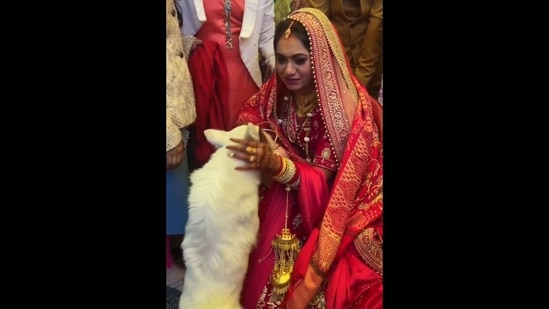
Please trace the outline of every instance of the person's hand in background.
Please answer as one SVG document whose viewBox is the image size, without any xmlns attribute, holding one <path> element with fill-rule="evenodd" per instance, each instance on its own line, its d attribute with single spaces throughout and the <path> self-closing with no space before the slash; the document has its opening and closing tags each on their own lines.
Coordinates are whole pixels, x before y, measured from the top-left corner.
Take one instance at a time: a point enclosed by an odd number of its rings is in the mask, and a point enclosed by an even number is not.
<svg viewBox="0 0 549 309">
<path fill-rule="evenodd" d="M 196 37 L 192 44 L 190 50 L 190 52 L 193 52 L 198 46 L 202 44 L 202 41 L 200 39 L 196 39 Z"/>
<path fill-rule="evenodd" d="M 182 140 L 177 146 L 171 149 L 166 152 L 166 169 L 171 170 L 176 169 L 181 163 L 184 157 L 185 153 L 185 148 Z"/>
</svg>

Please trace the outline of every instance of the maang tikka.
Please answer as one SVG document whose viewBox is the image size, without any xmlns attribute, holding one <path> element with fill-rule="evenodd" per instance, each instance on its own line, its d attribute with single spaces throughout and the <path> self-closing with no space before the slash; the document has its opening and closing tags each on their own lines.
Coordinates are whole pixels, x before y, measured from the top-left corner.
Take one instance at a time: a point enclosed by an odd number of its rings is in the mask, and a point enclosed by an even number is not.
<svg viewBox="0 0 549 309">
<path fill-rule="evenodd" d="M 285 30 L 284 35 L 284 39 L 288 39 L 288 38 L 291 34 L 291 28 L 294 22 L 294 20 L 292 20 L 289 25 L 287 29 Z"/>
</svg>

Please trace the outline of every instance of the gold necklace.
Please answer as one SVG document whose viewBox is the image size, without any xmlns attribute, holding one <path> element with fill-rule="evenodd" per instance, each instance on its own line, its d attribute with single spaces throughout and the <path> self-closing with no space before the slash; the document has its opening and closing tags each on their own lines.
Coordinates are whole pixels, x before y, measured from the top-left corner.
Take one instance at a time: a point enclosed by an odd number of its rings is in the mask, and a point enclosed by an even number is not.
<svg viewBox="0 0 549 309">
<path fill-rule="evenodd" d="M 310 127 L 309 125 L 313 110 L 316 106 L 316 100 L 301 101 L 306 103 L 307 107 L 304 107 L 304 103 L 298 104 L 297 101 L 297 96 L 295 106 L 291 103 L 295 102 L 292 96 L 288 108 L 288 118 L 286 122 L 285 129 L 286 134 L 290 142 L 294 143 L 298 141 L 299 137 L 304 130 L 307 131 Z M 298 118 L 301 118 L 305 117 L 305 119 L 300 125 L 298 122 Z M 306 97 L 301 97 L 301 100 L 306 99 Z M 295 109 L 295 113 L 291 112 Z M 299 133 L 297 131 L 299 127 Z"/>
<path fill-rule="evenodd" d="M 308 163 L 312 162 L 309 151 L 309 147 L 311 124 L 310 124 L 314 109 L 318 106 L 318 102 L 315 90 L 313 92 L 305 96 L 292 96 L 293 97 L 284 96 L 283 99 L 287 103 L 283 105 L 286 112 L 281 116 L 286 118 L 284 119 L 279 117 L 276 100 L 273 107 L 275 112 L 273 113 L 275 122 L 280 126 L 285 135 L 292 144 L 298 143 L 301 148 L 305 150 L 306 160 Z M 303 138 L 304 144 L 299 141 L 299 138 L 303 131 L 305 131 L 305 137 Z M 298 123 L 298 116 L 301 118 L 306 117 L 300 125 Z M 293 103 L 294 99 L 296 102 L 295 106 Z M 297 131 L 299 126 L 299 133 Z"/>
<path fill-rule="evenodd" d="M 297 107 L 297 113 L 298 117 L 302 118 L 303 117 L 308 113 L 310 113 L 315 106 L 318 101 L 317 100 L 317 96 L 316 91 L 311 92 L 311 93 L 304 96 L 295 95 L 295 100 Z"/>
</svg>

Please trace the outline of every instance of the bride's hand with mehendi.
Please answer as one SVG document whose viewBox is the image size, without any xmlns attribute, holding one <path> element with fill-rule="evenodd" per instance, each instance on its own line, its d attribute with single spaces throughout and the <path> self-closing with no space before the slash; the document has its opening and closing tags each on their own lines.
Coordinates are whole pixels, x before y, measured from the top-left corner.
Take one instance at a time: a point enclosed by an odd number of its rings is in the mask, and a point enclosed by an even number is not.
<svg viewBox="0 0 549 309">
<path fill-rule="evenodd" d="M 270 146 L 271 149 L 277 154 L 282 157 L 290 158 L 289 157 L 289 155 L 286 149 L 276 142 L 276 137 L 274 141 L 273 138 L 262 129 L 260 129 L 260 133 L 261 133 L 260 137 L 262 142 L 267 142 Z"/>
<path fill-rule="evenodd" d="M 252 141 L 248 140 L 231 138 L 230 140 L 236 143 L 225 147 L 233 152 L 229 154 L 235 158 L 248 162 L 250 164 L 237 167 L 234 169 L 241 170 L 260 170 L 268 175 L 272 175 L 280 169 L 282 164 L 281 159 L 271 148 L 269 144 L 265 142 Z"/>
</svg>

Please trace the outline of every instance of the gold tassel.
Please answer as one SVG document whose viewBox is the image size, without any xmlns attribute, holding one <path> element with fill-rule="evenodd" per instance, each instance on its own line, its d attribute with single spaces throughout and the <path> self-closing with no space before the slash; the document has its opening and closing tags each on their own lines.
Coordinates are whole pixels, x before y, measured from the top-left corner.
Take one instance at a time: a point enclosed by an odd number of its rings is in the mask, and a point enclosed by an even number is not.
<svg viewBox="0 0 549 309">
<path fill-rule="evenodd" d="M 299 242 L 295 235 L 290 233 L 290 231 L 287 227 L 288 215 L 288 196 L 290 189 L 287 185 L 286 190 L 287 194 L 286 201 L 286 216 L 285 225 L 280 234 L 272 241 L 272 245 L 275 255 L 274 259 L 275 259 L 273 271 L 271 277 L 271 282 L 273 286 L 272 292 L 274 301 L 281 301 L 288 290 L 292 271 L 299 249 Z"/>
</svg>

